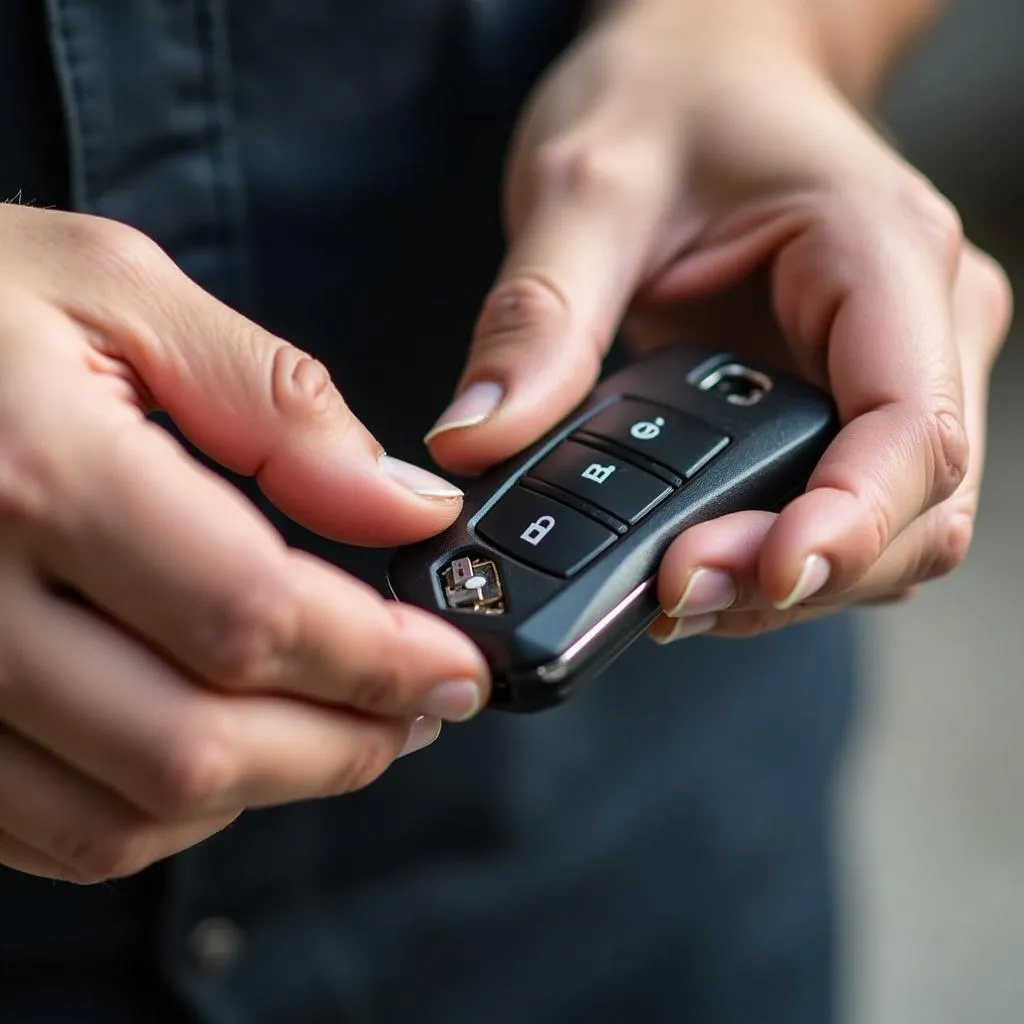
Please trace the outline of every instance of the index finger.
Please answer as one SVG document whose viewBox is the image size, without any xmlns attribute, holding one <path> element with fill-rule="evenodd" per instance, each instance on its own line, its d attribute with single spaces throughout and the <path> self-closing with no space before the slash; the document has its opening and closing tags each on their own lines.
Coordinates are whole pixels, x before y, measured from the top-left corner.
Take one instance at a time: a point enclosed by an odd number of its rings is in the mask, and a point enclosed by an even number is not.
<svg viewBox="0 0 1024 1024">
<path fill-rule="evenodd" d="M 500 272 L 483 306 L 457 396 L 425 438 L 439 465 L 461 472 L 476 472 L 522 450 L 569 413 L 592 389 L 631 294 L 644 269 L 656 227 L 667 205 L 671 182 L 662 150 L 627 141 L 615 146 L 565 138 L 551 140 L 533 155 L 533 182 L 511 220 L 511 244 Z"/>
<path fill-rule="evenodd" d="M 462 633 L 433 615 L 387 603 L 372 589 L 326 563 L 287 548 L 268 523 L 234 489 L 188 457 L 165 432 L 132 421 L 108 432 L 81 430 L 82 448 L 71 452 L 64 505 L 75 507 L 74 523 L 47 529 L 38 547 L 48 575 L 75 588 L 134 635 L 143 637 L 169 660 L 217 688 L 250 692 L 285 693 L 375 714 L 400 717 L 428 714 L 448 720 L 467 719 L 487 702 L 487 669 L 481 654 Z"/>
<path fill-rule="evenodd" d="M 961 238 L 955 214 L 929 211 L 926 220 L 875 213 L 869 218 L 815 227 L 802 234 L 780 254 L 775 270 L 776 305 L 786 333 L 806 349 L 825 339 L 828 378 L 844 427 L 811 476 L 807 492 L 784 510 L 766 540 L 759 566 L 760 584 L 778 608 L 787 608 L 825 589 L 845 589 L 867 572 L 899 534 L 923 512 L 952 495 L 964 477 L 968 461 L 961 370 L 952 319 L 952 286 L 960 256 Z"/>
</svg>

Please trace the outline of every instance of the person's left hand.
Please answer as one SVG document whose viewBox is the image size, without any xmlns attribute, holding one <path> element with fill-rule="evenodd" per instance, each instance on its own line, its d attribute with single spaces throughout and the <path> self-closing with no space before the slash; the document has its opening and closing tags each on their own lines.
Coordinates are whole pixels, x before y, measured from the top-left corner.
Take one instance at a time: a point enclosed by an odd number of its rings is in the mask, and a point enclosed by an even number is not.
<svg viewBox="0 0 1024 1024">
<path fill-rule="evenodd" d="M 523 118 L 510 160 L 506 204 L 511 243 L 500 277 L 484 306 L 457 399 L 427 438 L 436 461 L 450 470 L 473 473 L 526 447 L 567 414 L 590 391 L 620 321 L 643 348 L 695 337 L 795 369 L 833 393 L 844 428 L 817 468 L 806 492 L 778 515 L 748 511 L 694 527 L 675 541 L 662 564 L 658 594 L 666 614 L 651 630 L 660 642 L 704 632 L 746 636 L 851 604 L 899 599 L 960 563 L 969 545 L 981 479 L 988 377 L 1007 330 L 1010 291 L 996 263 L 965 243 L 951 205 L 897 155 L 844 98 L 796 38 L 755 21 L 688 17 L 688 5 L 625 5 L 586 34 L 541 84 Z"/>
</svg>

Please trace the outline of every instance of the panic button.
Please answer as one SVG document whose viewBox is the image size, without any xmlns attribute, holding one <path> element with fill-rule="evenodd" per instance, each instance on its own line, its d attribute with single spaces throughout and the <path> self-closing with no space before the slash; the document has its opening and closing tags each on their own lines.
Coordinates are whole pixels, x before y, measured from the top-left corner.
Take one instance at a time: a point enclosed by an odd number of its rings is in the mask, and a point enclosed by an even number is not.
<svg viewBox="0 0 1024 1024">
<path fill-rule="evenodd" d="M 476 525 L 477 532 L 496 546 L 524 563 L 558 576 L 569 577 L 579 571 L 618 539 L 615 534 L 588 517 L 551 499 L 520 487 L 515 487 Z"/>
<path fill-rule="evenodd" d="M 583 428 L 586 433 L 608 440 L 666 466 L 685 480 L 693 476 L 729 444 L 729 437 L 717 429 L 691 416 L 659 406 L 633 400 L 621 400 L 599 414 Z"/>
</svg>

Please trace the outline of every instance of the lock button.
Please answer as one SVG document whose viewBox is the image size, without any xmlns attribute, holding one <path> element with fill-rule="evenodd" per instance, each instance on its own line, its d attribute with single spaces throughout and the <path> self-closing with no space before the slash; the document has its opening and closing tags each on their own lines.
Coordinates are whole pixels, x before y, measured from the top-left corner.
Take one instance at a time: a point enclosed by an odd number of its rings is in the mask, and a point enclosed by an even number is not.
<svg viewBox="0 0 1024 1024">
<path fill-rule="evenodd" d="M 573 576 L 616 541 L 617 535 L 585 515 L 548 497 L 518 486 L 509 491 L 475 528 L 481 536 L 516 559 L 543 571 L 562 577 Z"/>
<path fill-rule="evenodd" d="M 626 460 L 573 441 L 565 441 L 559 445 L 532 470 L 532 477 L 561 489 L 632 525 L 672 493 L 672 487 L 662 479 L 640 469 Z"/>
</svg>

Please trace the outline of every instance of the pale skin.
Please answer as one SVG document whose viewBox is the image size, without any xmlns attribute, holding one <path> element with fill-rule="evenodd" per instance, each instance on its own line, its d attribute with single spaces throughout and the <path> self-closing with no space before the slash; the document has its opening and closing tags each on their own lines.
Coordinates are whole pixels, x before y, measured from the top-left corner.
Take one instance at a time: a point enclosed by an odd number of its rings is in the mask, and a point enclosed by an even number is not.
<svg viewBox="0 0 1024 1024">
<path fill-rule="evenodd" d="M 190 461 L 142 412 L 162 407 L 199 447 L 233 471 L 255 475 L 272 501 L 316 531 L 349 543 L 395 545 L 442 530 L 460 511 L 460 493 L 440 478 L 386 458 L 314 360 L 208 297 L 149 241 L 128 228 L 89 217 L 8 206 L 0 210 L 0 777 L 0 863 L 34 874 L 88 883 L 133 873 L 214 833 L 247 809 L 347 792 L 371 782 L 400 754 L 432 741 L 441 721 L 471 718 L 488 697 L 487 671 L 478 652 L 457 632 L 431 616 L 389 604 L 335 568 L 286 547 L 229 485 Z M 803 496 L 777 517 L 744 513 L 690 530 L 670 549 L 658 581 L 666 614 L 653 631 L 662 640 L 701 631 L 746 635 L 864 601 L 895 599 L 963 558 L 978 497 L 988 370 L 1003 340 L 1011 302 L 1005 280 L 991 260 L 964 244 L 954 211 L 870 129 L 843 94 L 860 95 L 924 12 L 920 3 L 863 5 L 862 21 L 838 0 L 738 5 L 766 15 L 749 19 L 723 0 L 641 0 L 612 4 L 537 89 L 511 151 L 508 184 L 509 256 L 483 311 L 455 408 L 429 437 L 430 454 L 451 471 L 479 470 L 535 440 L 589 390 L 616 326 L 624 318 L 639 347 L 673 343 L 694 322 L 719 334 L 743 318 L 745 342 L 832 389 L 846 425 Z M 728 295 L 759 266 L 768 265 L 768 293 Z"/>
<path fill-rule="evenodd" d="M 777 516 L 747 512 L 702 525 L 679 537 L 663 562 L 658 589 L 665 614 L 651 632 L 661 642 L 707 632 L 729 636 L 758 633 L 859 603 L 903 599 L 916 585 L 956 568 L 969 547 L 981 480 L 988 375 L 1006 334 L 1011 302 L 1005 275 L 991 259 L 965 242 L 955 209 L 881 139 L 835 82 L 843 80 L 858 99 L 883 53 L 896 49 L 926 6 L 828 2 L 687 4 L 641 0 L 607 5 L 610 15 L 541 84 L 524 118 L 510 162 L 506 206 L 512 242 L 503 271 L 483 311 L 458 402 L 428 440 L 440 465 L 470 471 L 503 457 L 533 440 L 587 392 L 619 322 L 640 349 L 672 344 L 691 333 L 791 367 L 833 392 L 845 427 L 817 468 L 807 492 Z M 809 10 L 822 13 L 817 34 Z"/>
</svg>

